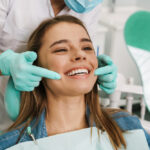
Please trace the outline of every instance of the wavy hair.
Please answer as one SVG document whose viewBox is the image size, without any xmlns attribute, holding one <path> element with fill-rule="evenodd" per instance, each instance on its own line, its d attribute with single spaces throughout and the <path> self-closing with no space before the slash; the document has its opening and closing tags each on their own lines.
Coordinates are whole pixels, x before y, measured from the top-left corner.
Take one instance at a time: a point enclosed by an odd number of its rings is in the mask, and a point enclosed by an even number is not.
<svg viewBox="0 0 150 150">
<path fill-rule="evenodd" d="M 122 146 L 123 145 L 126 149 L 126 144 L 125 140 L 123 136 L 123 132 L 119 127 L 112 117 L 112 114 L 121 110 L 108 109 L 100 107 L 98 92 L 97 86 L 96 82 L 92 90 L 87 94 L 85 94 L 85 100 L 90 110 L 90 126 L 92 126 L 94 121 L 95 123 L 97 128 L 108 133 L 109 138 L 112 144 L 115 149 L 116 150 Z M 23 129 L 21 133 L 20 132 L 20 137 L 26 129 L 30 124 L 32 120 L 36 118 L 36 123 L 38 123 L 38 121 L 43 110 L 46 108 L 47 102 L 46 94 L 43 82 L 40 82 L 40 85 L 33 90 L 35 91 L 29 92 L 22 92 L 21 100 L 20 111 L 19 115 L 17 119 L 14 123 L 8 130 L 9 131 L 13 129 L 23 127 Z M 49 19 L 41 23 L 31 35 L 28 41 L 27 49 L 36 52 L 38 55 L 38 50 L 39 50 L 42 44 L 42 39 L 46 31 L 57 24 L 62 22 L 66 22 L 72 24 L 77 24 L 83 27 L 87 33 L 88 35 L 88 32 L 86 28 L 82 22 L 78 19 L 72 16 L 64 15 L 63 16 L 59 16 L 52 19 Z M 38 58 L 34 63 L 34 65 L 38 65 Z"/>
</svg>

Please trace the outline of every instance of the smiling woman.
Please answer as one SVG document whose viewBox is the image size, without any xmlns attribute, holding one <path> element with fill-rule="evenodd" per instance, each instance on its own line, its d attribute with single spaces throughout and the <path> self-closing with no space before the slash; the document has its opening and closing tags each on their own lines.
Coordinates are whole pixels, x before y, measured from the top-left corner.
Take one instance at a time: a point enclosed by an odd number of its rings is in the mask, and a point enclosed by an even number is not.
<svg viewBox="0 0 150 150">
<path fill-rule="evenodd" d="M 40 66 L 59 73 L 61 76 L 61 80 L 58 81 L 54 80 L 45 79 L 45 84 L 48 89 L 46 93 L 52 93 L 48 91 L 50 90 L 54 94 L 58 96 L 61 95 L 72 96 L 82 94 L 82 95 L 88 93 L 93 87 L 97 77 L 95 75 L 94 77 L 94 72 L 98 65 L 96 57 L 92 43 L 89 36 L 88 36 L 87 32 L 81 25 L 73 23 L 64 22 L 60 22 L 53 26 L 48 29 L 43 37 L 42 42 L 43 40 L 42 45 L 39 50 L 38 53 L 39 59 L 38 63 Z M 51 99 L 53 96 L 50 94 Z"/>
<path fill-rule="evenodd" d="M 35 140 L 49 136 L 55 139 L 52 143 L 52 145 L 56 139 L 56 143 L 58 142 L 56 134 L 65 135 L 62 139 L 69 137 L 65 134 L 73 131 L 78 130 L 80 136 L 80 130 L 95 126 L 99 131 L 105 131 L 109 137 L 108 140 L 115 149 L 128 146 L 123 135 L 123 130 L 142 129 L 142 128 L 137 118 L 129 116 L 129 114 L 121 111 L 122 110 L 106 109 L 102 108 L 99 104 L 98 92 L 96 83 L 97 77 L 93 75 L 95 70 L 98 66 L 98 63 L 91 40 L 87 31 L 82 22 L 76 18 L 71 16 L 58 16 L 51 20 L 47 20 L 41 23 L 39 27 L 33 32 L 29 39 L 27 48 L 37 53 L 38 58 L 34 63 L 34 65 L 40 66 L 59 73 L 61 76 L 61 80 L 54 80 L 43 78 L 39 86 L 32 92 L 23 92 L 22 96 L 19 116 L 12 126 L 8 130 L 9 132 L 0 137 L 0 148 L 5 149 L 19 143 L 25 142 L 26 146 L 28 143 L 24 141 Z M 57 143 L 55 147 L 49 147 L 49 149 L 55 149 L 58 145 Z M 68 145 L 64 144 L 64 149 L 68 149 Z M 147 138 L 149 138 L 145 131 Z M 72 136 L 66 141 L 70 140 Z M 100 144 L 98 148 L 102 147 Z M 108 142 L 107 144 L 104 146 L 108 146 Z"/>
</svg>

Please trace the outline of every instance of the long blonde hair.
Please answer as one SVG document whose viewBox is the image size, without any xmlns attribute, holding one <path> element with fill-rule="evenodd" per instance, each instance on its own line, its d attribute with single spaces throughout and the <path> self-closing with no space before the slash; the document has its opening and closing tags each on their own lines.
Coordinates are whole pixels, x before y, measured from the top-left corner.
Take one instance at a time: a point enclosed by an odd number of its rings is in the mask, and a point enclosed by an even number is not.
<svg viewBox="0 0 150 150">
<path fill-rule="evenodd" d="M 107 132 L 109 136 L 109 138 L 113 146 L 116 150 L 122 146 L 123 145 L 126 149 L 126 143 L 122 133 L 123 132 L 118 126 L 111 116 L 115 111 L 112 109 L 106 109 L 101 107 L 99 103 L 99 100 L 97 87 L 96 82 L 92 90 L 92 91 L 87 94 L 85 94 L 85 98 L 86 102 L 89 107 L 90 111 L 90 125 L 92 126 L 94 121 L 95 123 L 97 128 Z M 9 131 L 15 128 L 22 127 L 23 125 L 23 129 L 20 135 L 20 137 L 25 130 L 30 124 L 33 119 L 36 119 L 38 124 L 38 121 L 42 112 L 46 107 L 47 101 L 46 94 L 44 86 L 42 82 L 40 82 L 40 85 L 33 90 L 35 91 L 29 92 L 22 92 L 20 109 L 20 113 L 17 119 L 14 123 L 8 130 Z M 29 39 L 27 49 L 36 52 L 38 55 L 38 50 L 39 50 L 42 44 L 42 39 L 46 31 L 53 26 L 61 22 L 65 22 L 73 24 L 77 24 L 83 27 L 87 33 L 88 34 L 87 30 L 81 21 L 73 16 L 63 15 L 64 16 L 59 16 L 52 19 L 49 19 L 41 23 L 38 27 L 32 34 Z M 38 58 L 34 63 L 34 65 L 38 65 Z"/>
</svg>

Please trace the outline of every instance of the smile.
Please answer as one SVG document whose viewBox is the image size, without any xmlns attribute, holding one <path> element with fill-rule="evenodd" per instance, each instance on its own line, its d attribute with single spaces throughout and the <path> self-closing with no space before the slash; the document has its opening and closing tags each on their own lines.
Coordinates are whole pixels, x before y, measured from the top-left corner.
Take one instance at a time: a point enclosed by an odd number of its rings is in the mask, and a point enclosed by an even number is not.
<svg viewBox="0 0 150 150">
<path fill-rule="evenodd" d="M 89 73 L 88 69 L 75 69 L 77 70 L 73 70 L 67 74 L 68 76 L 81 75 L 88 74 Z"/>
<path fill-rule="evenodd" d="M 81 79 L 84 79 L 88 77 L 91 71 L 89 71 L 91 70 L 86 67 L 80 67 L 78 68 L 74 68 L 68 71 L 66 72 L 68 73 L 64 73 L 70 78 Z"/>
</svg>

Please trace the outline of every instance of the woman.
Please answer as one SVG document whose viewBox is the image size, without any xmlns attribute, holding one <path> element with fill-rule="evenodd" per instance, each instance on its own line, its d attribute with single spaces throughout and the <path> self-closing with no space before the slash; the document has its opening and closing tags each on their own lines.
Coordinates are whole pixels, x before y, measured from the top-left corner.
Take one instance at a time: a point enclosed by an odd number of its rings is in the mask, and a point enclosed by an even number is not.
<svg viewBox="0 0 150 150">
<path fill-rule="evenodd" d="M 98 15 L 101 9 L 101 0 L 96 0 L 92 1 L 86 0 L 40 0 L 0 0 L 0 63 L 0 125 L 0 130 L 5 128 L 11 123 L 4 109 L 4 96 L 5 87 L 7 82 L 7 76 L 11 76 L 13 80 L 15 88 L 19 91 L 33 91 L 33 89 L 39 85 L 39 83 L 43 77 L 53 79 L 61 79 L 60 75 L 53 72 L 49 70 L 43 70 L 43 68 L 36 68 L 35 66 L 31 67 L 28 63 L 28 57 L 30 57 L 30 63 L 33 62 L 36 58 L 34 54 L 29 52 L 24 54 L 27 44 L 27 41 L 30 35 L 37 26 L 43 21 L 48 18 L 52 18 L 56 16 L 68 14 L 75 16 L 81 19 L 86 25 L 90 34 L 91 34 L 91 38 L 94 42 L 96 47 L 101 44 L 99 42 L 95 37 L 97 34 L 98 29 L 97 27 L 98 19 Z M 99 78 L 99 87 L 108 94 L 113 93 L 116 87 L 117 70 L 111 59 L 104 55 L 98 58 L 99 60 L 100 68 L 97 69 L 95 73 Z M 10 115 L 11 120 L 16 120 L 18 113 L 15 113 L 19 105 L 15 104 L 8 100 L 5 101 L 10 106 L 7 111 Z M 8 49 L 12 49 L 11 53 Z M 25 68 L 21 66 L 26 66 Z M 11 108 L 15 108 L 12 110 Z"/>
<path fill-rule="evenodd" d="M 32 92 L 26 92 L 22 93 L 22 96 L 19 116 L 15 122 L 8 130 L 9 132 L 0 137 L 0 149 L 5 149 L 19 143 L 46 137 L 49 136 L 53 136 L 74 131 L 88 128 L 89 127 L 95 126 L 102 131 L 106 131 L 113 147 L 116 149 L 121 148 L 122 144 L 126 149 L 126 142 L 122 132 L 125 130 L 129 130 L 142 128 L 137 117 L 131 117 L 126 113 L 115 110 L 105 109 L 101 108 L 99 104 L 98 93 L 96 83 L 97 78 L 94 74 L 94 70 L 98 67 L 98 63 L 96 57 L 92 43 L 87 31 L 81 21 L 74 17 L 70 16 L 60 16 L 50 20 L 44 21 L 31 35 L 28 42 L 28 49 L 30 49 L 37 53 L 38 57 L 34 64 L 41 67 L 58 72 L 61 76 L 61 80 L 43 79 L 39 86 Z M 148 141 L 150 137 L 145 133 Z"/>
</svg>

